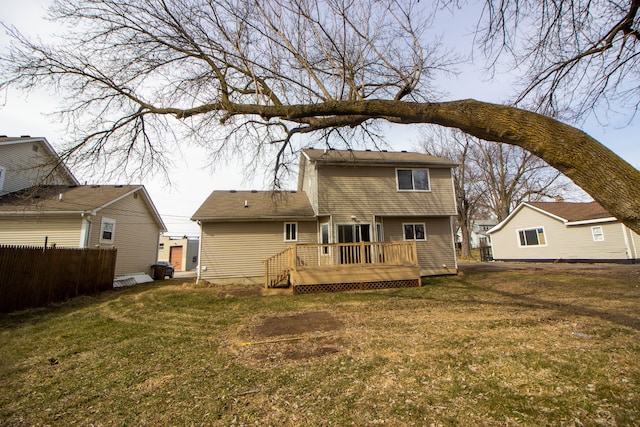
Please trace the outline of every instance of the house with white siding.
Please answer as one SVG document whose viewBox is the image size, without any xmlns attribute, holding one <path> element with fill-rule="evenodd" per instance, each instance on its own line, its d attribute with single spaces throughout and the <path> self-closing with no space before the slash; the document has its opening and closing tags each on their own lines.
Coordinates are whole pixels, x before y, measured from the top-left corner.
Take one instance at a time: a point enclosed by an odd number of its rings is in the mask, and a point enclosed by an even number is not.
<svg viewBox="0 0 640 427">
<path fill-rule="evenodd" d="M 0 245 L 50 246 L 83 248 L 92 247 L 117 247 L 116 275 L 121 275 L 150 272 L 150 267 L 157 261 L 157 251 L 160 234 L 167 229 L 143 185 L 80 185 L 60 160 L 45 138 L 33 138 L 29 137 L 13 138 L 0 137 L 0 169 L 3 181 L 0 196 Z"/>
<path fill-rule="evenodd" d="M 418 285 L 421 276 L 457 273 L 452 223 L 456 213 L 452 173 L 455 162 L 425 154 L 404 152 L 306 149 L 301 152 L 297 190 L 287 192 L 253 191 L 213 191 L 191 218 L 200 224 L 201 234 L 199 278 L 216 283 L 229 282 L 264 283 L 268 286 L 288 285 L 302 289 L 304 285 L 332 285 L 334 289 Z"/>
<path fill-rule="evenodd" d="M 501 261 L 568 262 L 614 262 L 635 263 L 639 262 L 640 236 L 620 222 L 596 202 L 583 203 L 565 202 L 527 202 L 521 204 L 503 221 L 487 232 L 491 237 L 494 260 Z"/>
</svg>

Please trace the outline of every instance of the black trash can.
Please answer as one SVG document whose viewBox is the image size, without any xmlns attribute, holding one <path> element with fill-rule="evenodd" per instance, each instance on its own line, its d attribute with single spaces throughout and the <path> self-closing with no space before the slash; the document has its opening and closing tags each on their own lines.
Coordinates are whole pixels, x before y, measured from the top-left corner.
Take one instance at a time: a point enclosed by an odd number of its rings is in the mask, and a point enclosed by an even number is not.
<svg viewBox="0 0 640 427">
<path fill-rule="evenodd" d="M 159 265 L 155 264 L 157 265 L 152 265 L 153 275 L 153 279 L 156 280 L 164 280 L 167 266 L 163 265 Z"/>
</svg>

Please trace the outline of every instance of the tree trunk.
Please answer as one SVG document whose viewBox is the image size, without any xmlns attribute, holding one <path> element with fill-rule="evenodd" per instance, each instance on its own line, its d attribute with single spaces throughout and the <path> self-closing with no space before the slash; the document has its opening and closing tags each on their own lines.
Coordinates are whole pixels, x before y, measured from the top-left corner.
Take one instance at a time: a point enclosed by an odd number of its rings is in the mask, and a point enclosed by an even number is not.
<svg viewBox="0 0 640 427">
<path fill-rule="evenodd" d="M 541 158 L 564 174 L 589 194 L 614 216 L 634 231 L 640 234 L 640 172 L 596 140 L 580 130 L 546 116 L 513 107 L 482 102 L 470 99 L 436 103 L 416 103 L 388 100 L 350 101 L 331 101 L 318 104 L 271 106 L 226 103 L 222 108 L 231 115 L 242 114 L 259 114 L 265 118 L 279 118 L 305 124 L 317 129 L 335 126 L 357 125 L 368 119 L 378 118 L 404 124 L 417 123 L 430 123 L 459 129 L 466 133 L 485 140 L 506 143 L 519 146 Z M 211 110 L 221 109 L 220 104 L 211 104 Z"/>
</svg>

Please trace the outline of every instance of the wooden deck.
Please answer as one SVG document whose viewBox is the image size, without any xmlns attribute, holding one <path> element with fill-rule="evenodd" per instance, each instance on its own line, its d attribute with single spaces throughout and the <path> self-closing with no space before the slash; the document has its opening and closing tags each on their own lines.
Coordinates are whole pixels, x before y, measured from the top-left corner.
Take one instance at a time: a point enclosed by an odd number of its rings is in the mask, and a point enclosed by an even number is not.
<svg viewBox="0 0 640 427">
<path fill-rule="evenodd" d="M 265 284 L 266 288 L 281 287 L 292 287 L 295 293 L 335 291 L 358 289 L 367 289 L 420 286 L 420 270 L 417 261 L 417 251 L 415 242 L 360 242 L 344 244 L 296 244 L 265 261 Z"/>
</svg>

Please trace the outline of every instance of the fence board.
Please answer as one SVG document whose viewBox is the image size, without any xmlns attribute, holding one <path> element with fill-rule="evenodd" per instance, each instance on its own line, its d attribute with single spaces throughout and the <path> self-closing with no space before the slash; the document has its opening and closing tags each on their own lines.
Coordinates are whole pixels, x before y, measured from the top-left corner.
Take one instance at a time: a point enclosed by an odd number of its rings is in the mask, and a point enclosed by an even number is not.
<svg viewBox="0 0 640 427">
<path fill-rule="evenodd" d="M 29 307 L 36 307 L 84 294 L 91 294 L 112 289 L 115 275 L 116 249 L 70 248 L 62 248 L 4 245 L 0 245 L 0 312 L 8 312 Z"/>
</svg>

